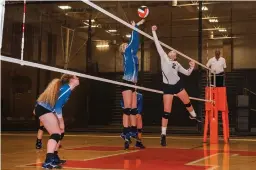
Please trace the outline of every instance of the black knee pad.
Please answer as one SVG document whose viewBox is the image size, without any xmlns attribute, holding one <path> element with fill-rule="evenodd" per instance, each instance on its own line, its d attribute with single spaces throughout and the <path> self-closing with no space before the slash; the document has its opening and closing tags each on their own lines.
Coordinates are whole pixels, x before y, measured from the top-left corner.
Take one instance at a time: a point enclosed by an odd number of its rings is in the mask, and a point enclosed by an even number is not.
<svg viewBox="0 0 256 170">
<path fill-rule="evenodd" d="M 52 134 L 50 137 L 50 139 L 52 139 L 56 141 L 58 144 L 59 140 L 60 142 L 61 136 L 60 134 Z"/>
<path fill-rule="evenodd" d="M 61 141 L 64 137 L 64 134 L 66 133 L 61 133 L 61 137 L 60 139 Z"/>
<path fill-rule="evenodd" d="M 132 110 L 131 108 L 131 115 L 135 115 L 138 114 L 138 109 L 137 108 L 133 108 Z"/>
<path fill-rule="evenodd" d="M 43 131 L 45 130 L 45 127 L 43 126 L 39 126 L 41 127 L 37 128 Z"/>
<path fill-rule="evenodd" d="M 123 112 L 124 114 L 129 116 L 131 113 L 131 109 L 130 108 L 127 108 L 123 109 Z"/>
<path fill-rule="evenodd" d="M 193 105 L 189 102 L 188 104 L 185 104 L 185 107 L 191 107 Z"/>
<path fill-rule="evenodd" d="M 138 133 L 142 133 L 142 129 L 137 129 Z"/>
<path fill-rule="evenodd" d="M 168 112 L 163 112 L 162 118 L 167 119 L 169 118 L 170 113 Z"/>
</svg>

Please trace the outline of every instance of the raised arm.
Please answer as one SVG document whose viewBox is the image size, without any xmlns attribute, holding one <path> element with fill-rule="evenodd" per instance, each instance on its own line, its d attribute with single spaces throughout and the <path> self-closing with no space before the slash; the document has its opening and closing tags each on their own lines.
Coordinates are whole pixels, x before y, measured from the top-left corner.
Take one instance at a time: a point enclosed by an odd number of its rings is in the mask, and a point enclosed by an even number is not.
<svg viewBox="0 0 256 170">
<path fill-rule="evenodd" d="M 179 63 L 178 70 L 179 72 L 187 76 L 191 75 L 192 72 L 194 68 L 195 63 L 191 61 L 190 64 L 190 68 L 186 70 L 187 69 L 184 69 Z"/>
<path fill-rule="evenodd" d="M 139 47 L 140 43 L 139 45 L 140 42 L 139 37 L 139 33 L 137 31 L 133 30 L 132 33 L 129 43 L 127 47 L 127 49 L 132 49 L 134 54 L 137 54 Z M 145 20 L 142 20 L 137 23 L 137 24 L 133 21 L 132 20 L 132 25 L 137 28 L 139 28 L 137 27 L 145 22 Z"/>
<path fill-rule="evenodd" d="M 137 52 L 139 48 L 139 35 L 137 31 L 133 30 L 132 33 L 129 44 L 128 43 L 127 49 L 131 49 L 135 52 L 137 53 Z M 138 28 L 137 24 L 135 27 Z"/>
<path fill-rule="evenodd" d="M 157 27 L 155 26 L 153 26 L 152 29 L 153 36 L 156 47 L 159 54 L 161 58 L 162 59 L 168 61 L 169 61 L 169 59 L 167 55 L 160 44 L 156 33 Z"/>
</svg>

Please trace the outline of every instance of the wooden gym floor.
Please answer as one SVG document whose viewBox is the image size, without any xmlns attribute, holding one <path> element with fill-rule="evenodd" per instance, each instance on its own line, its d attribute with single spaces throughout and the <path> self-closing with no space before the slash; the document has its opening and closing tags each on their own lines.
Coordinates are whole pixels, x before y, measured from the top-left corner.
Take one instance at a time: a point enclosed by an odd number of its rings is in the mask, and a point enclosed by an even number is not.
<svg viewBox="0 0 256 170">
<path fill-rule="evenodd" d="M 63 146 L 60 150 L 60 157 L 68 161 L 63 167 L 67 170 L 83 169 L 90 170 L 120 170 L 124 169 L 131 170 L 202 170 L 206 169 L 211 170 L 251 170 L 256 169 L 256 138 L 232 138 L 229 145 L 220 144 L 216 145 L 202 144 L 202 137 L 168 136 L 168 148 L 163 148 L 159 146 L 159 136 L 144 136 L 144 142 L 147 147 L 144 151 L 132 148 L 130 151 L 123 151 L 123 141 L 118 134 L 94 134 L 66 134 L 62 144 Z M 2 138 L 1 143 L 2 151 L 1 155 L 2 159 L 2 170 L 36 170 L 41 169 L 41 163 L 45 160 L 46 144 L 49 135 L 45 135 L 43 139 L 43 150 L 36 150 L 35 147 L 36 134 L 32 134 L 17 132 L 16 134 L 12 133 L 2 133 Z"/>
</svg>

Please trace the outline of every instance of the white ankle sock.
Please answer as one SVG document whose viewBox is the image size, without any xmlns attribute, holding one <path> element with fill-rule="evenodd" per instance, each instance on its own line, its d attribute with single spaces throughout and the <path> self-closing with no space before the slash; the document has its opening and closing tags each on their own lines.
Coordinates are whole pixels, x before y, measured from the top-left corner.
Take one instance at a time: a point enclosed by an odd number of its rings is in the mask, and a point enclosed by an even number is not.
<svg viewBox="0 0 256 170">
<path fill-rule="evenodd" d="M 190 112 L 190 114 L 192 117 L 196 117 L 197 116 L 194 110 Z"/>
<path fill-rule="evenodd" d="M 166 133 L 167 127 L 162 127 L 162 135 L 166 135 Z"/>
</svg>

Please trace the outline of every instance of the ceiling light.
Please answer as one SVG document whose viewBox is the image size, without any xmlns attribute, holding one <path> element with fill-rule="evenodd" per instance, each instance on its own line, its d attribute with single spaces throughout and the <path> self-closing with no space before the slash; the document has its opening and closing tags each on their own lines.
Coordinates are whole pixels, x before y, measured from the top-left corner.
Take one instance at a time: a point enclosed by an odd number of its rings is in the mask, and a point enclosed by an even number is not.
<svg viewBox="0 0 256 170">
<path fill-rule="evenodd" d="M 131 34 L 127 34 L 126 37 L 129 38 L 131 37 Z"/>
<path fill-rule="evenodd" d="M 208 11 L 208 7 L 204 6 L 202 6 L 202 11 Z M 199 7 L 196 8 L 199 9 Z"/>
<path fill-rule="evenodd" d="M 64 10 L 71 9 L 71 6 L 57 6 L 61 9 Z"/>
<path fill-rule="evenodd" d="M 94 23 L 96 21 L 93 19 L 91 19 L 91 22 Z M 89 23 L 89 20 L 87 20 L 85 21 Z"/>
<path fill-rule="evenodd" d="M 108 30 L 109 33 L 114 33 L 118 31 L 114 29 L 113 29 L 112 30 Z"/>
<path fill-rule="evenodd" d="M 219 29 L 219 32 L 227 32 L 227 31 L 224 27 L 223 29 Z"/>
<path fill-rule="evenodd" d="M 218 19 L 212 18 L 214 19 L 209 19 L 209 22 L 213 23 L 217 23 L 218 21 Z"/>
<path fill-rule="evenodd" d="M 226 37 L 228 36 L 224 36 L 222 37 L 217 37 L 211 38 L 209 39 L 215 40 L 228 39 L 235 39 L 240 37 L 228 37 L 230 36 Z"/>
<path fill-rule="evenodd" d="M 95 28 L 101 26 L 99 25 L 91 25 L 92 28 Z M 89 24 L 85 22 L 82 22 L 86 25 L 89 26 Z"/>
<path fill-rule="evenodd" d="M 172 2 L 172 6 L 177 6 L 178 3 L 177 0 L 173 0 Z"/>
<path fill-rule="evenodd" d="M 105 48 L 109 47 L 109 44 L 100 44 L 95 46 L 98 48 Z"/>
</svg>

